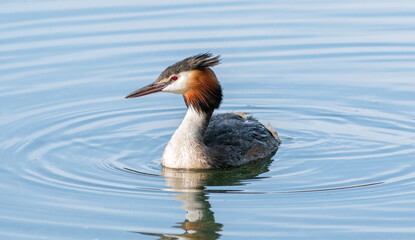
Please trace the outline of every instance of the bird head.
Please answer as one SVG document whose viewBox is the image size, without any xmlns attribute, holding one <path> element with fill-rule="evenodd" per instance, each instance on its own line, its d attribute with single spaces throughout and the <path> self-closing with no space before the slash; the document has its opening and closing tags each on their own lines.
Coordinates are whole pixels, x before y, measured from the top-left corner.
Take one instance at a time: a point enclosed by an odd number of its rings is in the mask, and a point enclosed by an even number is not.
<svg viewBox="0 0 415 240">
<path fill-rule="evenodd" d="M 187 106 L 191 106 L 197 110 L 204 111 L 209 111 L 219 107 L 222 97 L 222 92 L 221 87 L 214 73 L 210 68 L 220 63 L 219 56 L 213 56 L 209 53 L 205 53 L 189 57 L 170 66 L 165 69 L 154 82 L 135 91 L 126 96 L 126 98 L 132 98 L 139 97 L 158 92 L 169 92 L 183 95 Z"/>
</svg>

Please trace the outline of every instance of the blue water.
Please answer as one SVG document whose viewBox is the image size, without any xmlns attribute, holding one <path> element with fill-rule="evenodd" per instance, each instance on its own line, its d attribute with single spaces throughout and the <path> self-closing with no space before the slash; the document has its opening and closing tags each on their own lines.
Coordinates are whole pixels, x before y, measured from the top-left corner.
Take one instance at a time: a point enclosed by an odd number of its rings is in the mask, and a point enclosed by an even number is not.
<svg viewBox="0 0 415 240">
<path fill-rule="evenodd" d="M 415 3 L 411 1 L 238 1 L 95 1 L 1 1 L 0 10 L 0 239 L 415 239 Z M 223 86 L 225 98 L 219 111 L 245 111 L 276 128 L 282 140 L 281 148 L 271 160 L 236 169 L 205 171 L 166 170 L 160 166 L 160 159 L 165 145 L 187 111 L 180 95 L 156 94 L 141 98 L 124 100 L 126 94 L 153 81 L 164 68 L 188 56 L 207 51 L 222 55 L 223 63 L 214 69 Z"/>
</svg>

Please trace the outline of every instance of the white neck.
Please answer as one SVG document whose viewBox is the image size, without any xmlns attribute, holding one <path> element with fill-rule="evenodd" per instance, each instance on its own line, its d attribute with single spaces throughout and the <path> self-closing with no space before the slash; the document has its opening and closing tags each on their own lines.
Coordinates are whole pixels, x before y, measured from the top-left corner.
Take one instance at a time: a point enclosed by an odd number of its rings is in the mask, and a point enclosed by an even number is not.
<svg viewBox="0 0 415 240">
<path fill-rule="evenodd" d="M 209 156 L 208 158 L 209 153 L 206 146 L 203 141 L 204 134 L 210 119 L 211 113 L 198 112 L 194 108 L 190 106 L 180 126 L 175 132 L 166 147 L 163 154 L 162 165 L 171 168 L 210 168 L 211 166 Z"/>
</svg>

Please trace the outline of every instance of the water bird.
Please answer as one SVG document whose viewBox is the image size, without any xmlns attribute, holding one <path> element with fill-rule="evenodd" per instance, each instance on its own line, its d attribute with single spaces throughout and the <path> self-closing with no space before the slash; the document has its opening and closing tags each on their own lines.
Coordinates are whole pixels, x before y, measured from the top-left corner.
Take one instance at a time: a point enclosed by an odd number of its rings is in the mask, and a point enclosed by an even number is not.
<svg viewBox="0 0 415 240">
<path fill-rule="evenodd" d="M 166 92 L 178 94 L 182 94 L 187 108 L 186 116 L 172 136 L 163 153 L 162 165 L 169 168 L 207 169 L 237 167 L 248 163 L 270 158 L 276 153 L 280 144 L 277 132 L 270 126 L 265 126 L 247 113 L 231 113 L 212 114 L 220 106 L 222 99 L 222 88 L 215 74 L 210 67 L 220 64 L 220 55 L 214 56 L 210 53 L 202 53 L 184 59 L 166 68 L 154 82 L 129 94 L 125 98 L 134 98 L 158 92 Z"/>
</svg>

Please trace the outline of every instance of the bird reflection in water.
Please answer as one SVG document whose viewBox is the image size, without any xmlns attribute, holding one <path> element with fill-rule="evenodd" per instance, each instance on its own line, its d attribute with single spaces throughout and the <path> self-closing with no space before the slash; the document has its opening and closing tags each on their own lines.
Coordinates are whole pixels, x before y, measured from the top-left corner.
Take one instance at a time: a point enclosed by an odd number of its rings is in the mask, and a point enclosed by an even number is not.
<svg viewBox="0 0 415 240">
<path fill-rule="evenodd" d="M 209 194 L 218 192 L 226 194 L 232 190 L 210 190 L 206 187 L 213 186 L 229 186 L 244 185 L 248 182 L 243 180 L 267 178 L 258 176 L 269 171 L 268 167 L 272 160 L 260 161 L 237 168 L 228 169 L 206 170 L 175 169 L 167 168 L 162 168 L 162 174 L 165 178 L 166 182 L 167 190 L 177 192 L 175 199 L 183 203 L 182 207 L 186 212 L 184 221 L 172 227 L 184 229 L 184 233 L 180 234 L 157 233 L 139 232 L 141 234 L 146 235 L 157 236 L 161 239 L 195 239 L 212 240 L 219 239 L 223 226 L 221 223 L 216 222 L 214 213 L 211 209 L 211 205 L 209 201 Z"/>
</svg>

